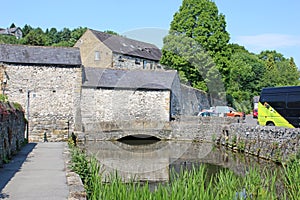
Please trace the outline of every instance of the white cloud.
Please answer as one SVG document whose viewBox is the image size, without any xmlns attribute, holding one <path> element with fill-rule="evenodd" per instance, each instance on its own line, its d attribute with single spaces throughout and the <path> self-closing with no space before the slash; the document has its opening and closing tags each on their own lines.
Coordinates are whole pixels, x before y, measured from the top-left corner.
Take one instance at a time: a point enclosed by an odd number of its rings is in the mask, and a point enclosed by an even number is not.
<svg viewBox="0 0 300 200">
<path fill-rule="evenodd" d="M 300 36 L 291 35 L 279 34 L 260 34 L 262 35 L 244 36 L 238 36 L 236 39 L 235 43 L 246 46 L 252 46 L 253 48 L 260 49 L 273 49 L 289 47 L 296 47 L 296 46 L 300 47 Z"/>
</svg>

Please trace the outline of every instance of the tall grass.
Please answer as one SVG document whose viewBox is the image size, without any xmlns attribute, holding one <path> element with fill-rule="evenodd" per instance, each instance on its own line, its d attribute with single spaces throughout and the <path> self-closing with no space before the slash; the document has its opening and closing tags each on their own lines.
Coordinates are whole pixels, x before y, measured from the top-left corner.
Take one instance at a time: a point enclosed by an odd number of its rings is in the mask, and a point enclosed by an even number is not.
<svg viewBox="0 0 300 200">
<path fill-rule="evenodd" d="M 299 199 L 300 195 L 300 161 L 295 161 L 283 168 L 281 175 L 275 171 L 262 170 L 256 169 L 251 169 L 244 175 L 240 176 L 229 170 L 222 170 L 213 176 L 208 177 L 206 167 L 203 165 L 196 167 L 189 171 L 183 169 L 178 173 L 172 172 L 174 179 L 169 183 L 163 184 L 159 184 L 154 191 L 151 191 L 148 183 L 143 184 L 136 182 L 124 183 L 120 177 L 116 174 L 111 175 L 106 183 L 102 181 L 100 165 L 96 159 L 88 156 L 77 148 L 72 148 L 72 169 L 79 174 L 83 181 L 88 195 L 88 199 L 96 200 L 100 199 L 119 200 L 137 200 L 163 200 L 167 199 L 176 200 L 222 200 L 259 199 L 257 200 L 288 199 Z M 283 184 L 282 191 L 278 192 L 278 185 Z"/>
</svg>

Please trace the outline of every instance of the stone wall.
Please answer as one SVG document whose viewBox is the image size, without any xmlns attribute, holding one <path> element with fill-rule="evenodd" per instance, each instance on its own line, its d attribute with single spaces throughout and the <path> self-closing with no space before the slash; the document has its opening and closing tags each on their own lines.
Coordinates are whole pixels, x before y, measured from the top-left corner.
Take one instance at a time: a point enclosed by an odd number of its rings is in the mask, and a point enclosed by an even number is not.
<svg viewBox="0 0 300 200">
<path fill-rule="evenodd" d="M 221 134 L 224 126 L 237 122 L 236 118 L 213 117 L 183 116 L 173 121 L 137 121 L 133 121 L 125 120 L 116 122 L 112 122 L 85 123 L 86 127 L 85 132 L 77 137 L 81 140 L 117 140 L 124 137 L 131 135 L 151 135 L 163 140 L 179 140 L 202 141 L 212 142 L 214 138 Z"/>
<path fill-rule="evenodd" d="M 80 48 L 80 52 L 81 56 L 82 64 L 83 65 L 87 67 L 111 68 L 113 62 L 112 57 L 113 53 L 108 47 L 98 40 L 94 34 L 89 30 L 87 30 L 85 34 L 78 40 L 74 46 Z"/>
<path fill-rule="evenodd" d="M 95 128 L 94 131 L 98 131 L 95 126 L 95 124 L 99 124 L 101 122 L 111 122 L 134 121 L 136 120 L 141 121 L 169 121 L 170 117 L 170 91 L 166 90 L 158 91 L 125 90 L 115 89 L 100 89 L 84 88 L 82 91 L 81 107 L 82 119 L 85 129 L 85 131 L 89 130 L 93 127 Z"/>
<path fill-rule="evenodd" d="M 11 101 L 19 102 L 25 110 L 26 114 L 25 115 L 29 123 L 29 141 L 43 141 L 46 135 L 47 141 L 59 141 L 66 140 L 69 133 L 75 130 L 81 130 L 80 104 L 80 100 L 82 80 L 82 72 L 80 67 L 62 66 L 34 66 L 12 65 L 5 65 L 5 72 L 8 78 L 6 86 L 4 91 Z"/>
<path fill-rule="evenodd" d="M 278 127 L 252 126 L 242 122 L 237 124 L 238 119 L 233 117 L 213 117 L 183 116 L 172 122 L 160 121 L 147 121 L 149 122 L 134 121 L 104 122 L 96 124 L 90 124 L 91 129 L 86 131 L 83 135 L 79 135 L 79 140 L 116 140 L 131 135 L 137 135 L 139 138 L 140 134 L 154 136 L 163 140 L 174 140 L 179 141 L 181 140 L 214 142 L 228 147 L 236 151 L 240 151 L 257 156 L 257 157 L 280 162 L 285 162 L 297 155 L 299 156 L 300 150 L 300 129 L 293 129 Z"/>
<path fill-rule="evenodd" d="M 206 93 L 200 90 L 181 84 L 181 91 L 182 101 L 181 99 L 182 105 L 182 115 L 189 115 L 187 116 L 197 115 L 199 112 L 200 111 L 205 108 L 208 109 L 210 106 L 207 95 Z"/>
<path fill-rule="evenodd" d="M 237 151 L 243 151 L 243 152 L 267 159 L 280 162 L 286 162 L 294 156 L 300 153 L 300 128 L 293 128 L 273 127 L 265 126 L 252 126 L 245 124 L 233 124 L 224 127 L 222 134 L 217 137 L 217 142 L 221 144 L 229 147 Z"/>
<path fill-rule="evenodd" d="M 143 69 L 152 70 L 159 69 L 163 68 L 158 64 L 160 63 L 153 61 L 145 59 L 142 59 L 134 57 L 113 53 L 113 67 L 119 69 Z"/>
<path fill-rule="evenodd" d="M 24 141 L 24 137 L 26 125 L 26 121 L 24 117 L 24 112 L 16 109 L 15 110 L 14 106 L 8 103 L 5 104 L 0 102 L 0 168 L 3 163 L 3 159 L 8 159 L 21 148 L 21 146 Z"/>
</svg>

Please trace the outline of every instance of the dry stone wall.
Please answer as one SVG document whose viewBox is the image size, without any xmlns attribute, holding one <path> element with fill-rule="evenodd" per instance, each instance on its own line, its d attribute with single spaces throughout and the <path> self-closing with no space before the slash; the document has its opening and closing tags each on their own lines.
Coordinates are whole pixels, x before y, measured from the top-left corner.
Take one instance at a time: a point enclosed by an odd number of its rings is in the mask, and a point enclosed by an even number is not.
<svg viewBox="0 0 300 200">
<path fill-rule="evenodd" d="M 20 110 L 15 109 L 13 105 L 6 103 L 5 104 L 0 102 L 0 168 L 3 163 L 3 160 L 9 159 L 11 156 L 19 150 L 21 146 L 24 141 L 24 137 L 26 125 L 26 121 L 24 117 L 24 112 Z"/>
<path fill-rule="evenodd" d="M 221 144 L 229 147 L 235 150 L 240 151 L 257 156 L 263 158 L 279 162 L 285 162 L 291 159 L 295 156 L 300 153 L 300 129 L 298 128 L 268 127 L 270 126 L 252 126 L 245 124 L 233 124 L 223 127 L 223 133 L 217 137 L 217 142 Z"/>
</svg>

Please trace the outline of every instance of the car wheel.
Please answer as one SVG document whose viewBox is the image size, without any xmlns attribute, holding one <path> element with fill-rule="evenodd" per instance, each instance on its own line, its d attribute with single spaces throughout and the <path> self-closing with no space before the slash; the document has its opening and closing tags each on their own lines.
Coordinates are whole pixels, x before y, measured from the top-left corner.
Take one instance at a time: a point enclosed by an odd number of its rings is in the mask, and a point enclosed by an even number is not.
<svg viewBox="0 0 300 200">
<path fill-rule="evenodd" d="M 276 125 L 272 122 L 269 122 L 268 121 L 267 126 L 274 126 Z"/>
</svg>

